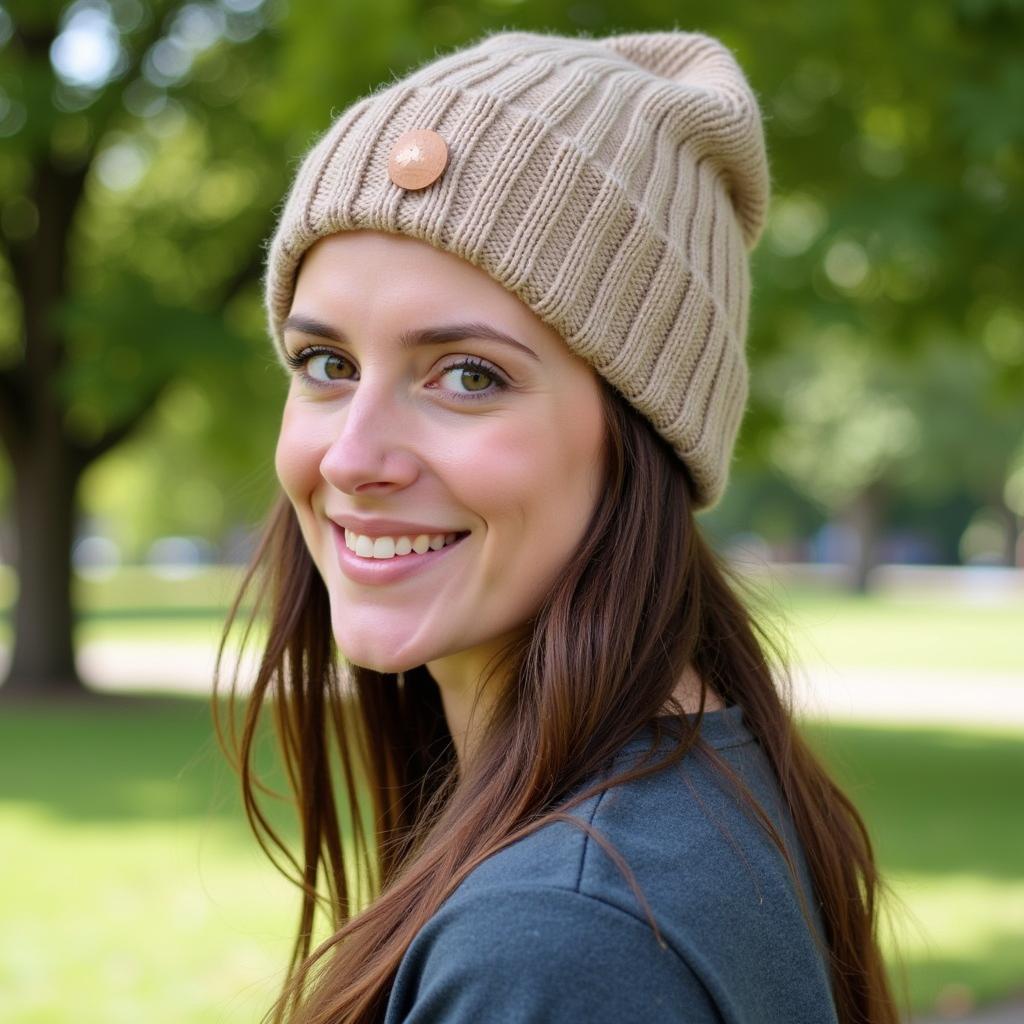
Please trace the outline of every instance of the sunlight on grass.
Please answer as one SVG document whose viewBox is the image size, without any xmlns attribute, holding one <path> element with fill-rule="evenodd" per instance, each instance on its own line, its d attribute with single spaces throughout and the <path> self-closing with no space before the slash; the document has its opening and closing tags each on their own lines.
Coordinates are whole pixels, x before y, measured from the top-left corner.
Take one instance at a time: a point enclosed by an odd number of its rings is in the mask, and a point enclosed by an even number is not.
<svg viewBox="0 0 1024 1024">
<path fill-rule="evenodd" d="M 782 629 L 798 662 L 897 669 L 906 668 L 948 671 L 966 670 L 1016 676 L 1024 686 L 1024 647 L 1019 638 L 1024 630 L 1024 602 L 1015 600 L 996 603 L 974 602 L 940 594 L 930 597 L 878 594 L 860 595 L 809 587 L 776 583 L 761 591 L 755 605 L 766 613 L 770 622 Z"/>
<path fill-rule="evenodd" d="M 985 955 L 997 938 L 1003 938 L 1021 925 L 1021 914 L 1024 907 L 1024 879 L 1016 882 L 976 875 L 953 873 L 938 879 L 928 875 L 901 875 L 891 879 L 892 884 L 920 921 L 926 935 L 909 935 L 905 938 L 907 953 L 921 959 L 934 954 L 938 950 L 969 959 Z M 1024 952 L 1024 934 L 1020 934 L 1018 945 Z"/>
<path fill-rule="evenodd" d="M 903 919 L 903 907 L 884 921 L 880 931 L 884 952 L 890 957 L 895 944 L 901 951 L 909 969 L 911 1000 L 918 1006 L 930 1006 L 945 989 L 960 988 L 976 1005 L 995 1001 L 1020 988 L 1024 961 L 1024 878 L 1013 880 L 952 872 L 941 876 L 909 873 L 888 876 L 889 883 L 912 916 L 910 920 Z"/>
<path fill-rule="evenodd" d="M 1024 627 L 1024 607 L 988 608 L 953 606 L 928 607 L 877 597 L 864 605 L 852 600 L 844 605 L 834 599 L 817 603 L 807 598 L 793 606 L 794 633 L 793 640 L 798 660 L 810 662 L 824 660 L 832 664 L 893 669 L 910 668 L 1015 674 L 1024 685 L 1024 645 L 1018 639 Z"/>
<path fill-rule="evenodd" d="M 167 697 L 130 706 L 6 708 L 0 718 L 0 834 L 12 851 L 0 876 L 0 988 L 5 1002 L 3 1019 L 25 1024 L 87 1024 L 256 1023 L 274 1000 L 298 922 L 299 894 L 266 860 L 243 817 L 235 779 L 214 742 L 207 701 Z M 917 1012 L 932 1012 L 944 992 L 954 985 L 979 1003 L 1004 997 L 1019 987 L 1024 951 L 1024 818 L 1019 811 L 1024 784 L 1024 737 L 1016 731 L 814 722 L 800 728 L 861 812 L 871 833 L 880 869 L 900 900 L 881 932 L 888 949 L 899 947 L 908 965 L 911 1000 Z M 286 805 L 268 805 L 271 821 L 295 849 L 293 820 Z M 261 774 L 277 790 L 283 783 L 269 768 L 270 745 L 257 745 Z"/>
<path fill-rule="evenodd" d="M 954 985 L 976 1004 L 1003 998 L 1019 989 L 1024 958 L 1024 817 L 1020 811 L 1024 780 L 1024 736 L 1013 730 L 888 726 L 847 723 L 807 723 L 801 730 L 857 807 L 868 825 L 882 877 L 897 897 L 882 916 L 880 932 L 890 956 L 895 943 L 906 962 L 911 1002 L 917 1012 L 934 1013 L 944 994 Z"/>
<path fill-rule="evenodd" d="M 298 923 L 299 893 L 270 863 L 258 847 L 241 810 L 237 782 L 210 738 L 212 730 L 205 701 L 184 700 L 148 709 L 144 700 L 137 709 L 6 709 L 0 720 L 0 834 L 18 855 L 7 858 L 0 879 L 0 990 L 3 994 L 3 1019 L 25 1024 L 181 1024 L 253 1024 L 268 1009 L 278 991 Z M 279 803 L 268 805 L 270 821 L 295 849 L 291 810 Z"/>
<path fill-rule="evenodd" d="M 5 992 L 6 1019 L 26 1024 L 66 1024 L 72 1004 L 77 1024 L 180 1024 L 182 1020 L 213 1024 L 256 1020 L 273 999 L 282 966 L 286 963 L 296 905 L 296 893 L 255 848 L 212 826 L 193 827 L 171 822 L 68 822 L 35 808 L 25 809 L 4 805 L 0 814 L 3 834 L 16 837 L 18 849 L 28 854 L 11 859 L 0 879 L 3 927 L 0 931 L 0 990 Z M 138 797 L 148 799 L 151 793 L 136 789 Z"/>
</svg>

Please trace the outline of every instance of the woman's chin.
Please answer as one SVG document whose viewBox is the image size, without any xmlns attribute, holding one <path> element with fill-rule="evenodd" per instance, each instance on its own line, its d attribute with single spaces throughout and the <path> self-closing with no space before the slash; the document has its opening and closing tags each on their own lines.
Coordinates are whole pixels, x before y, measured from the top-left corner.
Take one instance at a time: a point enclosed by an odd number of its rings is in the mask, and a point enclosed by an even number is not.
<svg viewBox="0 0 1024 1024">
<path fill-rule="evenodd" d="M 398 650 L 393 645 L 385 648 L 356 641 L 346 643 L 346 638 L 336 636 L 337 648 L 346 662 L 350 665 L 384 674 L 395 674 L 408 671 L 423 664 L 427 659 L 420 653 Z"/>
<path fill-rule="evenodd" d="M 357 658 L 344 656 L 347 663 L 351 666 L 372 671 L 381 674 L 396 674 L 409 671 L 422 664 L 422 661 L 414 661 L 390 659 L 377 659 L 369 657 Z"/>
</svg>

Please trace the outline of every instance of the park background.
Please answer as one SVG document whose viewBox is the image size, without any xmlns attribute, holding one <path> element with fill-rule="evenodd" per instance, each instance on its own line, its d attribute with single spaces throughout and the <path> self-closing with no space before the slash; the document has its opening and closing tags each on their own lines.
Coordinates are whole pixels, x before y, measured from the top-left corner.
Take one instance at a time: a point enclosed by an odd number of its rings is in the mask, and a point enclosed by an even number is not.
<svg viewBox="0 0 1024 1024">
<path fill-rule="evenodd" d="M 229 600 L 275 487 L 272 455 L 286 383 L 266 337 L 259 287 L 266 241 L 299 158 L 343 107 L 390 77 L 498 27 L 590 34 L 678 28 L 715 34 L 735 52 L 763 108 L 774 192 L 766 232 L 752 259 L 751 398 L 725 499 L 701 519 L 709 537 L 758 583 L 763 609 L 791 646 L 803 727 L 867 818 L 883 873 L 900 897 L 882 939 L 903 954 L 915 1016 L 949 1020 L 1010 1003 L 1024 995 L 1024 316 L 1019 280 L 1024 258 L 1024 5 L 1019 0 L 694 2 L 325 0 L 210 0 L 206 2 L 2 0 L 0 18 L 0 629 L 4 682 L 0 689 L 0 1018 L 26 1024 L 257 1020 L 274 994 L 298 919 L 298 894 L 270 867 L 247 830 L 232 774 L 212 737 L 209 700 L 212 654 Z"/>
</svg>

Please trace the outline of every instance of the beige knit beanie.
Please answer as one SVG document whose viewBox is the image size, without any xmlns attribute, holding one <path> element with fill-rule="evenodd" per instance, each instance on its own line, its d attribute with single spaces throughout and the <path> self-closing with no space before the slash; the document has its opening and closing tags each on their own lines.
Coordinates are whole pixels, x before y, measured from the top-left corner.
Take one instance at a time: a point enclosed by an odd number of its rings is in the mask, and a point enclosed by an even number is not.
<svg viewBox="0 0 1024 1024">
<path fill-rule="evenodd" d="M 470 261 L 523 300 L 632 404 L 671 445 L 693 477 L 696 508 L 711 508 L 723 493 L 748 391 L 745 346 L 750 290 L 747 256 L 760 238 L 769 197 L 769 173 L 758 102 L 732 54 L 719 41 L 704 34 L 668 31 L 595 38 L 506 31 L 489 34 L 470 47 L 451 52 L 362 98 L 346 109 L 307 153 L 296 175 L 269 248 L 264 291 L 270 330 L 283 362 L 282 323 L 289 313 L 301 256 L 318 238 L 343 230 L 370 229 L 408 234 Z"/>
</svg>

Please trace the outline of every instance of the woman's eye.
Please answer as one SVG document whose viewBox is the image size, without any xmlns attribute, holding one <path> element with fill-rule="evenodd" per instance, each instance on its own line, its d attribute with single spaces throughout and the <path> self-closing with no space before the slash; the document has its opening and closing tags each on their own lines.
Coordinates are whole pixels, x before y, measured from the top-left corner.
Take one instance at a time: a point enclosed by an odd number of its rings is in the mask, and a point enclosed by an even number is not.
<svg viewBox="0 0 1024 1024">
<path fill-rule="evenodd" d="M 495 379 L 484 370 L 466 369 L 458 367 L 451 367 L 443 372 L 440 377 L 451 377 L 450 384 L 455 385 L 468 391 L 486 391 L 487 385 Z"/>
<path fill-rule="evenodd" d="M 348 379 L 346 369 L 350 367 L 348 360 L 337 354 L 320 352 L 312 354 L 306 361 L 306 371 L 314 380 L 321 381 Z"/>
<path fill-rule="evenodd" d="M 468 395 L 483 394 L 501 389 L 504 385 L 503 379 L 495 372 L 480 364 L 473 361 L 464 361 L 447 368 L 440 374 L 440 379 L 448 378 L 448 387 L 455 392 Z"/>
<path fill-rule="evenodd" d="M 465 400 L 489 398 L 509 387 L 509 383 L 500 372 L 478 359 L 466 357 L 457 363 L 443 369 L 433 380 L 444 383 L 428 385 L 445 391 L 459 399 Z M 347 357 L 332 351 L 321 349 L 307 349 L 295 355 L 288 355 L 287 361 L 303 380 L 314 386 L 323 387 L 339 381 L 354 381 L 358 379 L 354 371 L 354 365 Z"/>
</svg>

